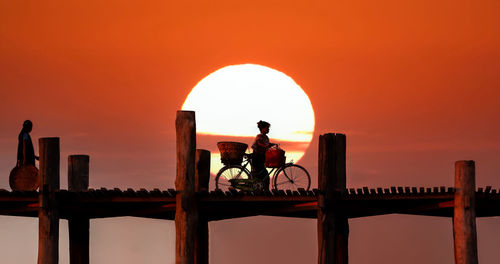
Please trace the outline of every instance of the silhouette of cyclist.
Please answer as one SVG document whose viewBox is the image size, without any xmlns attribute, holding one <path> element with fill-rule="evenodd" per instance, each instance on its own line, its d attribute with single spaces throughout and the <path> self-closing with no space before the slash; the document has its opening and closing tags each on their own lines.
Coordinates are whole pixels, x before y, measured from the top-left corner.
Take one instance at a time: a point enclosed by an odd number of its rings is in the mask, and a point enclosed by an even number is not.
<svg viewBox="0 0 500 264">
<path fill-rule="evenodd" d="M 252 146 L 253 151 L 251 166 L 252 164 L 251 172 L 253 176 L 259 179 L 264 180 L 264 189 L 269 189 L 269 179 L 267 170 L 265 166 L 265 154 L 268 149 L 272 146 L 277 145 L 273 143 L 270 143 L 267 135 L 269 132 L 270 127 L 270 123 L 260 120 L 257 125 L 261 133 L 257 135 L 254 142 Z"/>
</svg>

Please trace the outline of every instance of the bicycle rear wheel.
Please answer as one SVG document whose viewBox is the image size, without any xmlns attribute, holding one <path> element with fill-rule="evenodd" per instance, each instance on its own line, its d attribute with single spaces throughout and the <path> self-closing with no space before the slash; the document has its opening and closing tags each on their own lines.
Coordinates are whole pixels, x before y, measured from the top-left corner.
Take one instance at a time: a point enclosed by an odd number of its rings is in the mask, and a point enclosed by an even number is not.
<svg viewBox="0 0 500 264">
<path fill-rule="evenodd" d="M 273 188 L 276 190 L 297 190 L 300 188 L 307 190 L 309 190 L 311 181 L 310 176 L 306 169 L 299 165 L 293 164 L 287 164 L 278 170 L 274 175 L 273 184 Z"/>
<path fill-rule="evenodd" d="M 228 191 L 230 186 L 231 188 L 232 186 L 230 180 L 237 179 L 248 179 L 250 178 L 250 174 L 248 170 L 244 167 L 240 165 L 227 165 L 229 166 L 224 166 L 217 174 L 215 179 L 216 189 L 217 190 Z"/>
</svg>

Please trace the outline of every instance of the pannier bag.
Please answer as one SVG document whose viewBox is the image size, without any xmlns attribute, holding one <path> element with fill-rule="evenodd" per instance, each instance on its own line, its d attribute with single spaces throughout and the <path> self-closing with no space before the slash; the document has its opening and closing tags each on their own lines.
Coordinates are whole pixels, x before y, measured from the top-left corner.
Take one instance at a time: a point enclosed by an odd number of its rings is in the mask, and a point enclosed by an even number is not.
<svg viewBox="0 0 500 264">
<path fill-rule="evenodd" d="M 285 159 L 286 159 L 284 150 L 276 147 L 277 148 L 270 148 L 266 151 L 265 156 L 265 166 L 268 167 L 274 168 L 279 167 L 285 164 Z"/>
</svg>

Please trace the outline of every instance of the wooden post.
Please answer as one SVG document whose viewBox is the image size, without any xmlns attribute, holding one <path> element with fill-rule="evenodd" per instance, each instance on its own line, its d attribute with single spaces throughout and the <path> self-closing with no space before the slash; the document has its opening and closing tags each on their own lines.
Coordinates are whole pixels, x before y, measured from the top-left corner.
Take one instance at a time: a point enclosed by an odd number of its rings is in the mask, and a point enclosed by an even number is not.
<svg viewBox="0 0 500 264">
<path fill-rule="evenodd" d="M 39 213 L 39 237 L 38 260 L 38 264 L 58 264 L 58 259 L 59 219 L 59 211 L 55 193 L 60 189 L 60 182 L 59 178 L 60 170 L 60 155 L 59 138 L 39 138 L 40 165 L 39 176 L 39 186 L 40 190 L 39 199 L 40 206 Z"/>
<path fill-rule="evenodd" d="M 348 218 L 340 211 L 334 207 L 341 194 L 346 188 L 346 138 L 344 134 L 330 134 L 320 135 L 319 142 L 318 179 L 318 186 L 320 193 L 318 199 L 318 218 L 317 222 L 318 238 L 318 264 L 348 264 L 348 237 L 349 231 Z"/>
<path fill-rule="evenodd" d="M 196 177 L 195 186 L 195 191 L 199 192 L 202 191 L 208 191 L 209 186 L 210 172 L 210 161 L 211 163 L 210 151 L 201 149 L 197 149 L 196 152 L 196 164 L 195 179 Z"/>
<path fill-rule="evenodd" d="M 176 213 L 175 217 L 176 237 L 176 264 L 191 264 L 195 263 L 195 238 L 197 237 L 198 223 L 199 216 L 195 194 L 195 162 L 196 136 L 195 113 L 192 111 L 177 111 L 176 122 L 176 139 L 177 161 L 177 171 L 175 183 L 176 191 Z"/>
<path fill-rule="evenodd" d="M 200 213 L 196 240 L 195 241 L 195 264 L 209 264 L 209 237 L 208 222 L 207 217 Z M 195 191 L 197 192 L 208 191 L 209 186 L 210 172 L 210 151 L 206 150 L 198 149 L 196 151 L 196 160 L 195 183 Z"/>
<path fill-rule="evenodd" d="M 454 205 L 453 228 L 454 243 L 455 263 L 460 264 L 478 264 L 477 239 L 476 229 L 475 192 L 475 165 L 474 161 L 457 161 L 455 164 L 455 186 Z"/>
<path fill-rule="evenodd" d="M 89 218 L 83 215 L 73 215 L 68 218 L 69 240 L 70 262 L 72 264 L 89 264 L 89 229 L 90 225 Z M 87 190 L 89 185 L 89 155 L 70 155 L 68 158 L 68 190 L 75 192 Z"/>
</svg>

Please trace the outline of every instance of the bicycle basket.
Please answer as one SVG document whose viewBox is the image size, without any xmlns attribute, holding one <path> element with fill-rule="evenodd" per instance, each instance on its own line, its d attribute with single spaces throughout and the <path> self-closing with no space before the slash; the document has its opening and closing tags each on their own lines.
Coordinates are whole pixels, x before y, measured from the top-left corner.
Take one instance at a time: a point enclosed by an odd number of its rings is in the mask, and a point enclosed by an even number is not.
<svg viewBox="0 0 500 264">
<path fill-rule="evenodd" d="M 266 151 L 265 156 L 265 165 L 266 167 L 275 168 L 279 167 L 285 164 L 286 157 L 285 156 L 285 152 L 283 149 L 279 148 L 270 148 Z"/>
<path fill-rule="evenodd" d="M 218 142 L 217 145 L 221 155 L 221 162 L 226 165 L 239 165 L 241 164 L 243 160 L 243 156 L 248 147 L 248 145 L 244 143 L 236 142 Z"/>
</svg>

